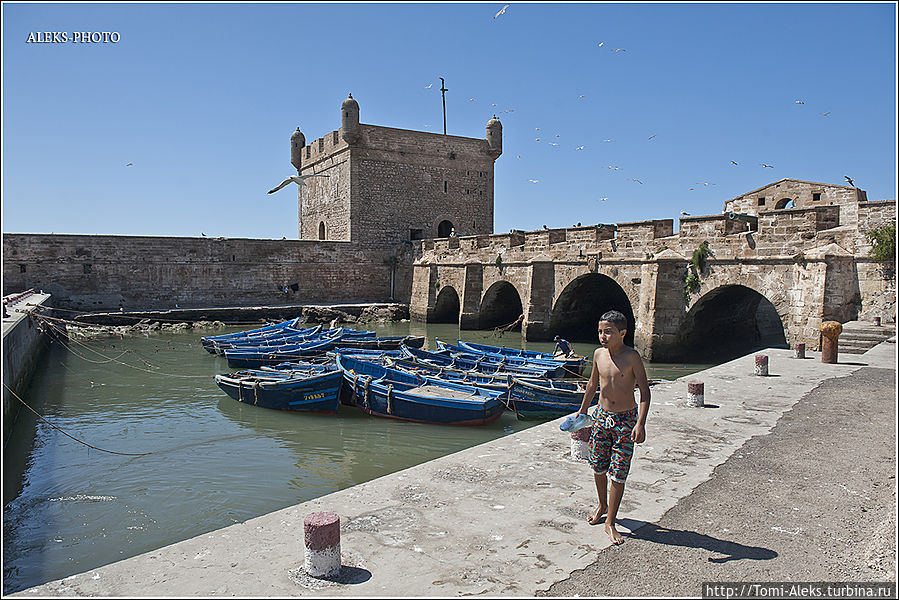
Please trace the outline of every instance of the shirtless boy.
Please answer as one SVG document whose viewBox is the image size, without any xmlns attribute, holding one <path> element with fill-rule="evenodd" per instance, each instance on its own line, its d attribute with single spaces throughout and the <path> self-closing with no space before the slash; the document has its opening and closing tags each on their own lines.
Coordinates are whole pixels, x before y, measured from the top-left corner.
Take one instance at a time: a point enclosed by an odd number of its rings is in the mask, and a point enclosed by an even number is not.
<svg viewBox="0 0 899 600">
<path fill-rule="evenodd" d="M 598 333 L 601 346 L 594 351 L 592 371 L 579 412 L 585 415 L 598 386 L 600 391 L 599 404 L 595 411 L 589 445 L 590 449 L 589 461 L 594 473 L 594 478 L 600 504 L 589 516 L 589 524 L 598 524 L 603 514 L 607 514 L 605 529 L 614 545 L 624 542 L 615 525 L 635 444 L 645 441 L 645 423 L 650 403 L 650 391 L 642 359 L 634 349 L 623 345 L 628 323 L 620 311 L 609 311 L 601 316 L 598 326 Z M 640 392 L 639 410 L 635 401 L 634 392 L 635 384 Z M 611 479 L 611 485 L 607 487 L 607 479 Z"/>
</svg>

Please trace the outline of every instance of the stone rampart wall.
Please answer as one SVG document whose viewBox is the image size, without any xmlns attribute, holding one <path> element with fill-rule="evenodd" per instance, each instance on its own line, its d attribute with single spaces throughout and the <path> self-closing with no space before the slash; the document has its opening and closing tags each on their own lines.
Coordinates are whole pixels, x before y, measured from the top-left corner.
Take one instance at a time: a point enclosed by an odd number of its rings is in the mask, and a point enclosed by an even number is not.
<svg viewBox="0 0 899 600">
<path fill-rule="evenodd" d="M 32 288 L 52 293 L 57 308 L 83 311 L 134 310 L 185 307 L 208 307 L 284 303 L 377 302 L 390 301 L 390 275 L 389 252 L 369 249 L 345 242 L 315 242 L 292 240 L 262 240 L 219 238 L 184 238 L 136 236 L 11 234 L 5 234 L 3 245 L 3 280 L 4 294 Z M 397 269 L 394 298 L 406 303 L 411 293 L 410 258 L 401 256 Z M 299 289 L 285 294 L 280 288 L 296 283 Z"/>
</svg>

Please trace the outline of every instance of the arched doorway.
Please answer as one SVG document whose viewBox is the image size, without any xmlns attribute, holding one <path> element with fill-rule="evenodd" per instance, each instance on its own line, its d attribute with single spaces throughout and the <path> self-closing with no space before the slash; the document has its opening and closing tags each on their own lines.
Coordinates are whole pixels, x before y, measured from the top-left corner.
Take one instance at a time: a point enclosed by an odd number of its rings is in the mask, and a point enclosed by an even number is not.
<svg viewBox="0 0 899 600">
<path fill-rule="evenodd" d="M 793 199 L 789 198 L 784 198 L 777 201 L 775 205 L 775 210 L 781 210 L 787 208 L 794 208 L 795 204 L 793 203 Z"/>
<path fill-rule="evenodd" d="M 325 224 L 322 220 L 319 225 L 319 231 L 318 229 L 319 236 L 319 240 L 326 240 L 326 229 Z"/>
<path fill-rule="evenodd" d="M 454 224 L 448 220 L 443 220 L 438 224 L 437 231 L 437 237 L 442 238 L 449 237 L 454 230 Z"/>
<path fill-rule="evenodd" d="M 698 362 L 724 362 L 766 347 L 788 347 L 782 322 L 774 305 L 761 294 L 750 288 L 740 285 L 730 285 L 717 288 L 702 296 L 688 312 L 679 330 L 677 346 L 682 354 L 681 359 Z"/>
<path fill-rule="evenodd" d="M 522 314 L 522 303 L 518 291 L 511 283 L 504 281 L 499 281 L 490 286 L 484 295 L 479 308 L 479 325 L 481 329 L 489 329 L 515 322 Z M 520 331 L 520 325 L 514 329 Z"/>
<path fill-rule="evenodd" d="M 625 292 L 612 278 L 599 274 L 590 273 L 577 278 L 567 285 L 560 295 L 553 308 L 550 321 L 550 337 L 558 335 L 572 342 L 584 342 L 598 344 L 597 326 L 601 315 L 610 310 L 617 310 L 626 316 L 628 327 L 624 340 L 626 345 L 633 346 L 635 321 L 630 302 Z"/>
<path fill-rule="evenodd" d="M 449 286 L 445 286 L 440 289 L 437 297 L 432 315 L 428 322 L 437 323 L 451 323 L 458 324 L 460 319 L 460 304 L 459 295 L 453 287 Z"/>
</svg>

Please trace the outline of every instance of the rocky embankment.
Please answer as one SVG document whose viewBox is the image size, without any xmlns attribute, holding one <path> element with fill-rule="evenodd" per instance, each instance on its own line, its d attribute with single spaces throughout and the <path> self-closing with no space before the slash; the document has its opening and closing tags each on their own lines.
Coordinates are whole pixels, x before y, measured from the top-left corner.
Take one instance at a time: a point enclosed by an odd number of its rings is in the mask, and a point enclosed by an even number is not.
<svg viewBox="0 0 899 600">
<path fill-rule="evenodd" d="M 155 319 L 145 318 L 132 325 L 109 325 L 68 323 L 66 328 L 69 336 L 75 338 L 90 338 L 108 336 L 129 336 L 163 332 L 200 331 L 205 332 L 223 329 L 237 323 L 227 323 L 221 320 L 206 320 L 169 322 Z M 318 324 L 327 324 L 333 326 L 380 322 L 408 321 L 408 307 L 401 305 L 364 307 L 358 315 L 334 307 L 324 306 L 305 306 L 298 311 L 301 323 L 313 325 Z M 257 322 L 243 322 L 239 324 L 251 328 L 275 321 L 262 319 Z"/>
</svg>

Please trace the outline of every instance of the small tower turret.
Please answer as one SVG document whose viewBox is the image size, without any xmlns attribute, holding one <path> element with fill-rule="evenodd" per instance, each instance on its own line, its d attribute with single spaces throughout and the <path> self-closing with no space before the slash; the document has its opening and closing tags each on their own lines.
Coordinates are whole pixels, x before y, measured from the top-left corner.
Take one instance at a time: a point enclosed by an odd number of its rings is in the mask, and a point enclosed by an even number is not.
<svg viewBox="0 0 899 600">
<path fill-rule="evenodd" d="M 296 169 L 298 173 L 301 171 L 302 159 L 302 149 L 306 146 L 305 137 L 298 127 L 295 132 L 291 136 L 291 163 Z"/>
<path fill-rule="evenodd" d="M 360 136 L 359 106 L 356 100 L 349 94 L 347 99 L 343 101 L 341 109 L 341 125 L 340 132 L 341 138 L 349 144 L 354 144 L 359 140 Z"/>
<path fill-rule="evenodd" d="M 502 125 L 495 115 L 489 120 L 486 126 L 486 139 L 488 143 L 488 154 L 495 159 L 499 157 L 502 153 Z"/>
</svg>

